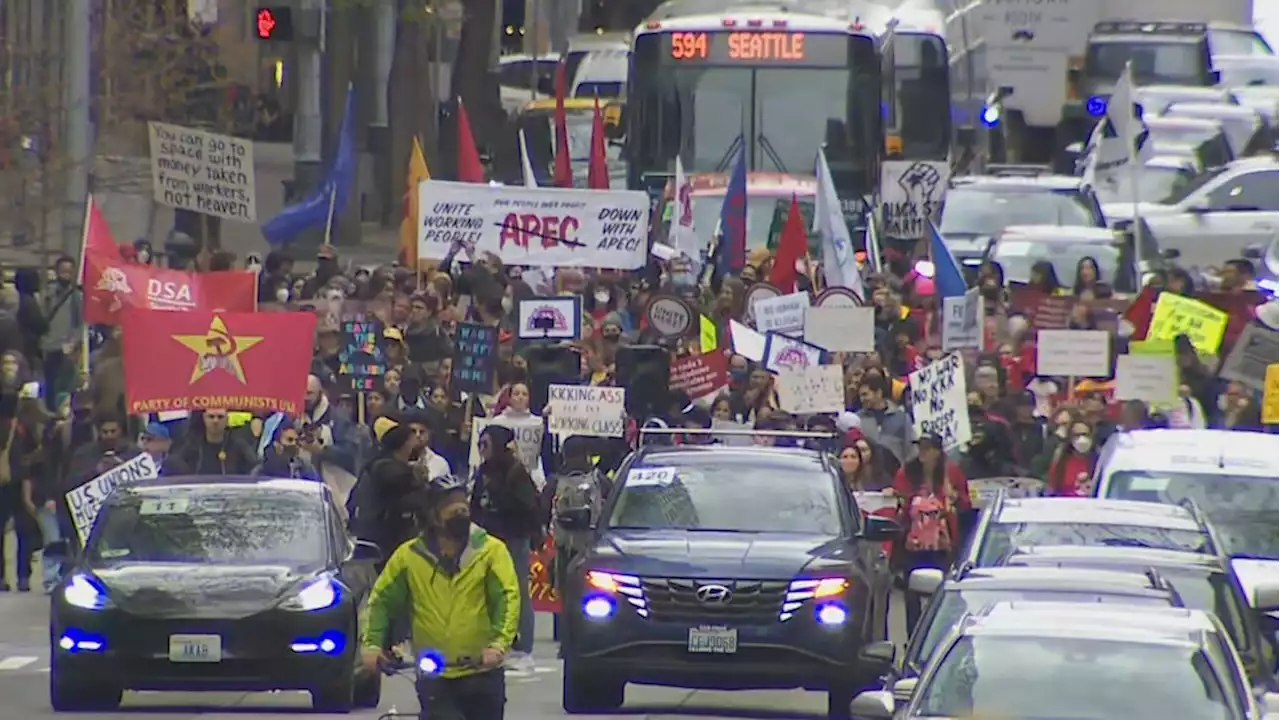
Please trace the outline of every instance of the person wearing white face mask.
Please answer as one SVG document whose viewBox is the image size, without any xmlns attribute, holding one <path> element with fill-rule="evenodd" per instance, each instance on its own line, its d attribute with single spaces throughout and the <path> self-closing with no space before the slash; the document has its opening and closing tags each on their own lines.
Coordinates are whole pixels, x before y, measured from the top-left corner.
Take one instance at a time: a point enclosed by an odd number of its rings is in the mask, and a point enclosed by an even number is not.
<svg viewBox="0 0 1280 720">
<path fill-rule="evenodd" d="M 1097 463 L 1098 453 L 1094 441 L 1094 427 L 1084 420 L 1077 419 L 1068 426 L 1068 440 L 1060 445 L 1057 449 L 1047 477 L 1048 489 L 1051 494 L 1061 497 L 1087 497 L 1093 494 L 1092 476 Z"/>
</svg>

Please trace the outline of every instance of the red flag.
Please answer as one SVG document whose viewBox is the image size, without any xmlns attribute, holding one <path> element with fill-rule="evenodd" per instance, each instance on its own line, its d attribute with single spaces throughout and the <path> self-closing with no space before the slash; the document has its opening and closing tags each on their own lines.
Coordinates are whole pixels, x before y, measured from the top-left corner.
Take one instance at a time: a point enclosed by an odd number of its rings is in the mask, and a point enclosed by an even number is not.
<svg viewBox="0 0 1280 720">
<path fill-rule="evenodd" d="M 605 190 L 610 189 L 608 169 L 606 161 L 604 123 L 599 103 L 598 96 L 595 100 L 588 171 L 588 189 Z"/>
<path fill-rule="evenodd" d="M 572 170 L 567 128 L 567 119 L 565 107 L 565 100 L 567 89 L 567 69 L 565 61 L 561 61 L 557 67 L 555 81 L 555 109 L 554 113 L 555 149 L 553 175 L 553 185 L 562 188 L 573 188 Z"/>
<path fill-rule="evenodd" d="M 84 274 L 85 258 L 91 255 L 97 255 L 118 260 L 121 256 L 119 246 L 113 236 L 92 195 L 87 200 L 85 224 L 83 235 L 82 262 L 82 283 Z"/>
<path fill-rule="evenodd" d="M 155 310 L 252 312 L 256 310 L 257 292 L 257 278 L 254 272 L 247 270 L 226 271 L 199 274 L 129 263 L 116 255 L 95 252 L 86 254 L 83 280 L 86 323 L 119 325 L 124 308 L 134 308 Z"/>
<path fill-rule="evenodd" d="M 458 103 L 457 132 L 457 180 L 461 182 L 482 183 L 486 182 L 484 169 L 479 157 L 474 137 L 467 112 L 460 97 Z"/>
<path fill-rule="evenodd" d="M 784 293 L 795 292 L 795 285 L 798 275 L 796 264 L 807 255 L 807 236 L 801 211 L 796 197 L 794 193 L 788 216 L 781 233 L 772 268 L 769 277 L 769 282 Z"/>
<path fill-rule="evenodd" d="M 125 371 L 126 400 L 130 414 L 211 408 L 267 412 L 278 411 L 293 415 L 302 413 L 317 320 L 313 312 L 251 313 L 170 312 L 129 308 L 123 314 L 123 356 Z"/>
</svg>

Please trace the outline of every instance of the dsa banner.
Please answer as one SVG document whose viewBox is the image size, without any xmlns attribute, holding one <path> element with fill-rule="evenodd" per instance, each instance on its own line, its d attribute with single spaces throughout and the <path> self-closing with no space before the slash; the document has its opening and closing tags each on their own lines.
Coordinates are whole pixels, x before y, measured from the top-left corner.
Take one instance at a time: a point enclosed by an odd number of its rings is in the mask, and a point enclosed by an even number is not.
<svg viewBox="0 0 1280 720">
<path fill-rule="evenodd" d="M 91 324 L 119 325 L 124 308 L 152 310 L 255 312 L 257 297 L 257 274 L 251 271 L 224 271 L 198 274 L 128 263 L 119 258 L 99 253 L 86 253 L 84 281 L 85 297 L 85 320 Z"/>
<path fill-rule="evenodd" d="M 647 262 L 650 203 L 645 192 L 488 186 L 431 180 L 419 184 L 418 251 L 420 259 L 442 260 L 459 244 L 473 253 L 492 253 L 506 264 L 560 267 L 588 267 L 619 270 L 636 270 Z"/>
</svg>

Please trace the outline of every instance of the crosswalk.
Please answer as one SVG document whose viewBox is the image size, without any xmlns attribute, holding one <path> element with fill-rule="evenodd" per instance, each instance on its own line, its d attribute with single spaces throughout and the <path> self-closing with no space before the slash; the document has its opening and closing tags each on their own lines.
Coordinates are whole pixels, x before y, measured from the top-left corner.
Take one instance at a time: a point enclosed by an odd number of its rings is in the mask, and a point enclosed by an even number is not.
<svg viewBox="0 0 1280 720">
<path fill-rule="evenodd" d="M 0 672 L 14 672 L 31 673 L 48 672 L 49 668 L 44 658 L 38 656 L 22 655 L 0 656 Z"/>
</svg>

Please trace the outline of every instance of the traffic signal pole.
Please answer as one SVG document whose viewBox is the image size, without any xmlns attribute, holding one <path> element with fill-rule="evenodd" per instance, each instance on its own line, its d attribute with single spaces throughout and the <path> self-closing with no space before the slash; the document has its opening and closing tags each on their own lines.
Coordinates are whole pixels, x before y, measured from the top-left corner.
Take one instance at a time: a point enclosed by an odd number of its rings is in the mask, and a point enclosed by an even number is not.
<svg viewBox="0 0 1280 720">
<path fill-rule="evenodd" d="M 68 166 L 61 246 L 64 253 L 72 257 L 79 257 L 92 162 L 93 130 L 90 113 L 90 94 L 92 30 L 92 0 L 71 0 L 64 6 L 65 54 L 66 81 L 64 87 L 65 128 L 64 133 Z"/>
<path fill-rule="evenodd" d="M 295 161 L 293 195 L 288 202 L 298 201 L 321 182 L 323 123 L 321 93 L 322 71 L 322 54 L 324 50 L 324 31 L 313 33 L 304 33 L 291 45 L 295 54 L 297 74 L 293 140 Z M 299 10 L 305 15 L 311 13 L 318 17 L 321 24 L 325 15 L 325 0 L 298 0 Z"/>
</svg>

